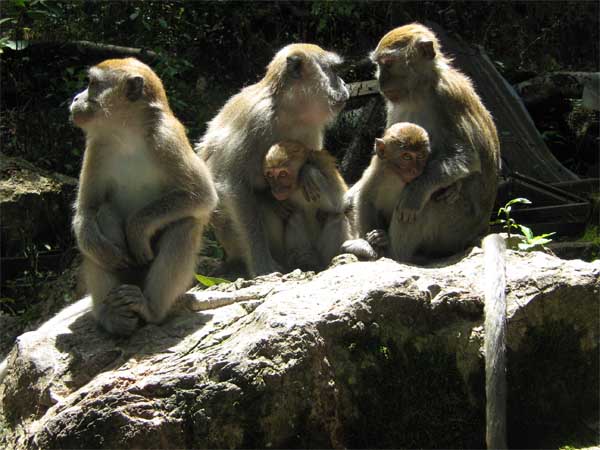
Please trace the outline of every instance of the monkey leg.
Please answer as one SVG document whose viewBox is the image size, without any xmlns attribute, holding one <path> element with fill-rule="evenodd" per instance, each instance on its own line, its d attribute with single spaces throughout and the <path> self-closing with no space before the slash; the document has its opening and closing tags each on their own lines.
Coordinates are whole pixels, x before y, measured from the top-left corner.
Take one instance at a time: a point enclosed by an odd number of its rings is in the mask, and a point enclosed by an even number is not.
<svg viewBox="0 0 600 450">
<path fill-rule="evenodd" d="M 338 214 L 329 214 L 320 234 L 317 241 L 317 246 L 321 259 L 321 264 L 324 268 L 331 262 L 332 258 L 338 255 L 342 252 L 342 244 L 351 237 L 350 226 L 348 219 L 342 212 Z"/>
<path fill-rule="evenodd" d="M 111 334 L 126 336 L 132 334 L 138 325 L 140 318 L 137 311 L 141 302 L 145 302 L 138 286 L 122 285 L 122 278 L 116 274 L 107 271 L 88 258 L 83 259 L 82 270 L 86 286 L 92 297 L 93 314 L 101 326 Z"/>
<path fill-rule="evenodd" d="M 197 260 L 197 255 L 201 247 L 203 226 L 196 218 L 186 218 L 173 223 L 163 230 L 158 240 L 156 256 L 151 265 L 144 283 L 143 294 L 146 299 L 147 303 L 139 312 L 148 323 L 159 323 L 166 317 L 176 299 L 187 291 L 193 281 Z"/>
<path fill-rule="evenodd" d="M 357 239 L 347 240 L 342 243 L 341 250 L 342 253 L 349 253 L 355 255 L 358 259 L 370 261 L 378 259 L 378 253 L 371 245 L 367 240 L 360 238 Z"/>
<path fill-rule="evenodd" d="M 287 265 L 290 270 L 297 268 L 304 270 L 318 270 L 320 265 L 320 260 L 319 256 L 313 247 L 308 231 L 308 227 L 304 216 L 300 213 L 294 213 L 290 218 L 286 226 L 285 233 L 285 246 L 287 253 Z"/>
<path fill-rule="evenodd" d="M 98 226 L 103 235 L 111 242 L 122 249 L 127 249 L 127 244 L 124 226 L 124 220 L 120 217 L 115 209 L 108 203 L 104 203 L 99 209 L 97 213 L 97 220 Z"/>
<path fill-rule="evenodd" d="M 225 251 L 227 261 L 243 261 L 243 251 L 242 246 L 239 245 L 239 239 L 236 239 L 234 227 L 232 222 L 226 214 L 224 210 L 217 210 L 213 215 L 211 222 L 217 239 Z"/>
</svg>

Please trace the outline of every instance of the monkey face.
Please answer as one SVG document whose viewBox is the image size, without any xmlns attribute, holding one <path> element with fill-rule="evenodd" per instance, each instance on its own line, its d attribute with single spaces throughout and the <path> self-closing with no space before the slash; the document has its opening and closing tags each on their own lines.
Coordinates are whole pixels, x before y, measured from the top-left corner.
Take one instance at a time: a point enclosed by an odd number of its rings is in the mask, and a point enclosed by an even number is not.
<svg viewBox="0 0 600 450">
<path fill-rule="evenodd" d="M 293 44 L 281 50 L 286 56 L 286 80 L 282 98 L 284 109 L 288 111 L 292 111 L 301 122 L 312 125 L 322 125 L 331 122 L 343 108 L 349 97 L 349 92 L 344 82 L 336 71 L 342 61 L 340 57 L 334 53 L 325 51 L 316 46 L 307 44 Z"/>
<path fill-rule="evenodd" d="M 382 38 L 377 47 L 371 54 L 371 59 L 377 66 L 376 76 L 379 82 L 380 91 L 385 98 L 393 103 L 409 100 L 417 92 L 425 87 L 433 72 L 433 66 L 439 47 L 436 37 L 429 29 L 418 24 L 410 24 L 391 31 Z"/>
<path fill-rule="evenodd" d="M 393 125 L 386 130 L 383 139 L 375 139 L 375 151 L 379 158 L 384 162 L 385 166 L 399 177 L 404 183 L 408 184 L 422 174 L 430 154 L 430 148 L 429 137 L 425 129 L 415 124 L 406 122 L 401 122 Z"/>
<path fill-rule="evenodd" d="M 394 160 L 390 161 L 395 171 L 402 181 L 407 184 L 411 182 L 423 173 L 428 158 L 428 154 L 424 151 L 411 149 L 409 150 L 404 149 L 399 151 L 397 156 Z"/>
<path fill-rule="evenodd" d="M 125 76 L 125 70 L 113 70 L 101 68 L 103 64 L 117 64 L 112 59 L 98 66 L 92 67 L 89 72 L 89 80 L 88 87 L 74 97 L 70 107 L 70 117 L 73 123 L 82 128 L 89 128 L 93 123 L 104 120 L 114 120 L 119 112 L 125 115 L 129 113 L 129 106 L 141 98 L 145 84 L 143 76 L 135 74 L 129 74 Z"/>
<path fill-rule="evenodd" d="M 276 167 L 265 170 L 265 176 L 270 187 L 273 196 L 279 201 L 287 200 L 295 190 L 297 186 L 297 173 L 292 168 L 284 166 L 285 167 Z"/>
</svg>

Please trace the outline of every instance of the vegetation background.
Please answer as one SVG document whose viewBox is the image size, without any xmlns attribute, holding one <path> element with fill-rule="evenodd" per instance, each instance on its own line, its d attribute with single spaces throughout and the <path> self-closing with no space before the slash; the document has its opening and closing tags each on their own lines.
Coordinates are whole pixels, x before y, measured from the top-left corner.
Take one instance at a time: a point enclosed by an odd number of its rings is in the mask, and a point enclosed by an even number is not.
<svg viewBox="0 0 600 450">
<path fill-rule="evenodd" d="M 190 139 L 194 143 L 202 134 L 208 121 L 232 94 L 261 78 L 268 63 L 278 49 L 291 42 L 312 42 L 339 53 L 352 63 L 363 61 L 384 33 L 397 26 L 415 21 L 435 21 L 449 31 L 458 33 L 469 43 L 483 46 L 509 83 L 516 83 L 546 72 L 561 70 L 599 71 L 600 1 L 416 1 L 412 2 L 396 1 L 262 1 L 93 1 L 3 0 L 0 4 L 0 89 L 0 141 L 2 154 L 24 158 L 41 168 L 77 177 L 84 148 L 84 134 L 68 122 L 68 106 L 74 94 L 84 88 L 87 68 L 103 59 L 98 53 L 75 44 L 80 41 L 140 48 L 157 54 L 149 62 L 164 82 L 173 110 L 187 128 Z M 542 134 L 557 157 L 570 169 L 583 176 L 598 173 L 598 113 L 580 113 L 579 100 L 566 99 L 531 113 Z M 3 280 L 0 312 L 19 314 L 28 321 L 39 316 L 32 299 L 41 297 L 36 288 L 57 277 L 61 270 L 48 274 L 37 271 L 37 255 L 44 246 L 63 252 L 72 251 L 74 244 L 69 231 L 65 229 L 66 238 L 58 242 L 33 242 L 23 246 L 23 255 L 31 259 L 31 267 L 24 274 L 25 281 Z M 343 77 L 347 83 L 373 78 L 373 67 L 366 64 L 348 64 Z"/>
</svg>

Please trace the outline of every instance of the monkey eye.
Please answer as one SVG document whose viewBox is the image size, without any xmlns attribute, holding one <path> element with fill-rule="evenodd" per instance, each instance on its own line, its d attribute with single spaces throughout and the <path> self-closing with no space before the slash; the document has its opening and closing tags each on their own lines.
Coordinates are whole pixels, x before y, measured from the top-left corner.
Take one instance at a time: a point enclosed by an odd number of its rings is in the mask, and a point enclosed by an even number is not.
<svg viewBox="0 0 600 450">
<path fill-rule="evenodd" d="M 283 170 L 278 174 L 278 178 L 284 178 L 288 177 L 289 173 L 285 170 Z"/>
<path fill-rule="evenodd" d="M 272 171 L 266 171 L 265 176 L 268 178 L 273 178 L 273 174 Z"/>
<path fill-rule="evenodd" d="M 425 152 L 418 152 L 416 156 L 417 159 L 421 160 L 426 159 L 427 156 Z"/>
<path fill-rule="evenodd" d="M 402 159 L 408 161 L 413 159 L 413 157 L 412 153 L 408 152 L 404 152 L 401 156 Z"/>
</svg>

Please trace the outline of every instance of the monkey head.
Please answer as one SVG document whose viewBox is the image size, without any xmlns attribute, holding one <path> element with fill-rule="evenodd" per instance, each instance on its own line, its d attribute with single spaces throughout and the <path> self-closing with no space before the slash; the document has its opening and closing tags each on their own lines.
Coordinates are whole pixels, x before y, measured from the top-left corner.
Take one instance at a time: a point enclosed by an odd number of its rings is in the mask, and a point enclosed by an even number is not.
<svg viewBox="0 0 600 450">
<path fill-rule="evenodd" d="M 394 103 L 410 100 L 412 95 L 420 92 L 432 83 L 427 82 L 437 75 L 436 64 L 441 64 L 445 61 L 440 51 L 440 45 L 434 33 L 426 27 L 417 23 L 413 23 L 395 29 L 389 32 L 381 39 L 376 48 L 370 55 L 371 60 L 377 65 L 376 76 L 379 82 L 379 89 L 387 100 Z"/>
<path fill-rule="evenodd" d="M 398 176 L 404 183 L 408 184 L 423 173 L 426 164 L 431 152 L 428 134 L 425 129 L 415 124 L 404 122 L 393 124 L 385 132 L 383 138 L 376 138 L 374 149 L 380 160 L 384 162 L 385 166 Z"/>
<path fill-rule="evenodd" d="M 332 121 L 342 109 L 349 97 L 349 92 L 344 82 L 338 75 L 336 71 L 342 60 L 336 53 L 326 51 L 316 45 L 310 44 L 290 44 L 279 51 L 269 65 L 263 82 L 268 84 L 276 99 L 276 104 L 281 110 L 291 114 L 293 120 L 309 125 L 323 125 Z"/>
<path fill-rule="evenodd" d="M 90 68 L 88 74 L 89 82 L 87 88 L 74 97 L 70 106 L 70 116 L 73 123 L 84 130 L 88 130 L 94 127 L 101 127 L 103 123 L 130 123 L 130 119 L 134 117 L 145 117 L 142 113 L 144 108 L 148 110 L 155 108 L 170 110 L 164 88 L 158 76 L 146 65 L 134 58 L 110 59 Z"/>
<path fill-rule="evenodd" d="M 288 141 L 275 144 L 270 148 L 265 157 L 263 165 L 263 173 L 273 195 L 279 202 L 288 199 L 298 186 L 298 177 L 300 171 L 307 159 L 309 150 L 301 144 L 295 142 Z"/>
</svg>

